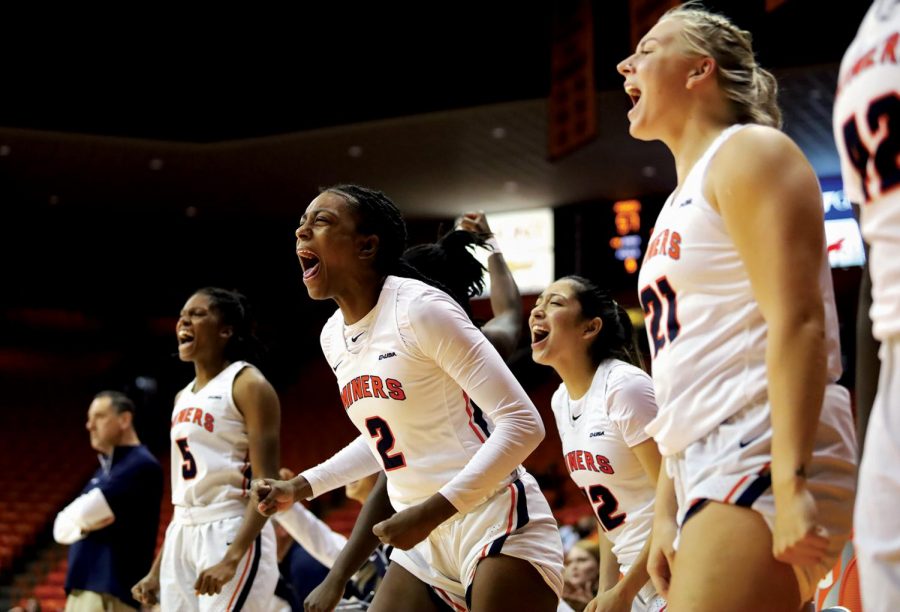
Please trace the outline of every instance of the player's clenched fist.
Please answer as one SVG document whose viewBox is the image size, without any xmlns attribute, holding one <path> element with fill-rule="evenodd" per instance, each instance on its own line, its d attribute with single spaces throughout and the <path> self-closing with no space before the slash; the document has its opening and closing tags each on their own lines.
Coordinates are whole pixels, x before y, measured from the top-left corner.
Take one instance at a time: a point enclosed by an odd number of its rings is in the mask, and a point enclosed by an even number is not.
<svg viewBox="0 0 900 612">
<path fill-rule="evenodd" d="M 160 586 L 158 573 L 151 572 L 135 585 L 131 589 L 133 598 L 143 604 L 148 606 L 156 604 L 158 600 Z"/>
<path fill-rule="evenodd" d="M 277 512 L 285 510 L 295 502 L 293 482 L 271 479 L 259 479 L 254 481 L 251 486 L 251 502 L 255 504 L 258 511 L 265 516 L 271 516 Z"/>
</svg>

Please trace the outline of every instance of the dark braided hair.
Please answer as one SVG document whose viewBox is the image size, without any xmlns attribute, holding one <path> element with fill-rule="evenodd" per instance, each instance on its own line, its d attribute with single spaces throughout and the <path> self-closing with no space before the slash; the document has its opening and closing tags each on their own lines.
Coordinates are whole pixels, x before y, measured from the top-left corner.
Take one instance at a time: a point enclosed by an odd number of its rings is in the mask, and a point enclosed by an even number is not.
<svg viewBox="0 0 900 612">
<path fill-rule="evenodd" d="M 468 299 L 480 295 L 484 290 L 485 285 L 484 274 L 487 270 L 474 256 L 469 247 L 478 246 L 484 247 L 486 243 L 484 236 L 463 230 L 454 230 L 443 236 L 435 243 L 414 246 L 406 250 L 404 258 L 426 276 L 439 280 L 450 288 L 455 293 Z"/>
<path fill-rule="evenodd" d="M 589 279 L 571 274 L 560 280 L 569 280 L 576 286 L 575 297 L 580 303 L 583 316 L 588 319 L 599 317 L 602 321 L 602 327 L 590 348 L 590 353 L 593 363 L 597 365 L 610 358 L 619 359 L 643 369 L 643 361 L 635 339 L 633 326 L 627 313 L 611 296 L 608 292 Z"/>
<path fill-rule="evenodd" d="M 255 324 L 247 297 L 237 291 L 229 290 L 217 287 L 204 287 L 194 293 L 206 295 L 209 299 L 211 308 L 218 312 L 224 325 L 232 326 L 232 334 L 227 343 L 224 350 L 224 358 L 231 362 L 242 360 L 256 362 L 262 357 L 263 349 L 262 344 L 255 335 Z"/>
<path fill-rule="evenodd" d="M 369 188 L 348 184 L 341 184 L 319 190 L 322 193 L 331 193 L 342 197 L 357 215 L 357 233 L 364 235 L 377 235 L 379 240 L 374 263 L 376 271 L 384 276 L 391 275 L 419 280 L 443 291 L 459 303 L 471 318 L 471 311 L 465 294 L 458 294 L 444 284 L 424 274 L 406 260 L 403 254 L 407 240 L 407 231 L 405 222 L 399 208 L 382 192 Z"/>
</svg>

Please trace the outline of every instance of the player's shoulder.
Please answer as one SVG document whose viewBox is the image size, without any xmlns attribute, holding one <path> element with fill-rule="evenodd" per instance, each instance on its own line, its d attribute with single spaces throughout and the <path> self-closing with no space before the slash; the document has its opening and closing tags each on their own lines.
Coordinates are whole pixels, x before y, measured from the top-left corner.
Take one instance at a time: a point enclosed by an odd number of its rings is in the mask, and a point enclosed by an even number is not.
<svg viewBox="0 0 900 612">
<path fill-rule="evenodd" d="M 645 371 L 634 365 L 624 361 L 615 359 L 609 361 L 607 370 L 606 383 L 607 394 L 624 390 L 628 391 L 635 390 L 652 389 L 652 379 Z"/>
<path fill-rule="evenodd" d="M 245 362 L 235 376 L 233 383 L 233 388 L 235 395 L 245 391 L 254 392 L 266 392 L 272 388 L 271 384 L 260 370 L 252 364 Z"/>
<path fill-rule="evenodd" d="M 565 403 L 568 398 L 568 393 L 564 383 L 560 383 L 560 384 L 557 388 L 553 393 L 551 397 L 551 408 L 554 410 L 560 409 Z"/>
<path fill-rule="evenodd" d="M 393 281 L 388 288 L 394 291 L 399 321 L 424 322 L 431 321 L 435 314 L 442 311 L 463 312 L 458 303 L 445 292 L 424 282 L 412 278 L 388 277 L 388 281 Z"/>
<path fill-rule="evenodd" d="M 777 169 L 782 164 L 805 159 L 797 144 L 782 131 L 776 128 L 757 124 L 750 124 L 742 127 L 725 140 L 710 162 L 711 166 L 723 174 L 743 174 Z"/>
</svg>

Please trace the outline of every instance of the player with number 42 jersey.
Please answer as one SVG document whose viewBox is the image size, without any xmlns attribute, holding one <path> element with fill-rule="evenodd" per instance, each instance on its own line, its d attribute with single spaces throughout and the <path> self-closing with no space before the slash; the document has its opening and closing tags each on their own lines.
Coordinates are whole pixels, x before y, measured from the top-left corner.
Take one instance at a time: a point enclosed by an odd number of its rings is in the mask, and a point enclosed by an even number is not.
<svg viewBox="0 0 900 612">
<path fill-rule="evenodd" d="M 876 0 L 870 7 L 842 61 L 834 110 L 834 134 L 841 158 L 844 188 L 849 199 L 860 206 L 862 232 L 870 247 L 869 268 L 872 284 L 872 305 L 870 313 L 873 336 L 881 341 L 878 390 L 867 427 L 854 523 L 857 558 L 859 562 L 862 598 L 866 610 L 896 610 L 900 599 L 900 545 L 897 537 L 900 521 L 894 509 L 900 499 L 900 480 L 896 466 L 900 456 L 900 427 L 898 423 L 900 388 L 900 163 L 900 65 L 900 3 L 894 0 Z"/>
</svg>

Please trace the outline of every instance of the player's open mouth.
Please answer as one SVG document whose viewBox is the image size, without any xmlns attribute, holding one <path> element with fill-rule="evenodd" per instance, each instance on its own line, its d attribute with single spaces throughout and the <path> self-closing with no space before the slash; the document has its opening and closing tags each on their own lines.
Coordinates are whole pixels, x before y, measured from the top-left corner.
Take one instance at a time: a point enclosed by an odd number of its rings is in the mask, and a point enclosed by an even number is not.
<svg viewBox="0 0 900 612">
<path fill-rule="evenodd" d="M 531 346 L 535 348 L 545 342 L 550 333 L 549 331 L 537 326 L 533 326 L 531 332 L 532 330 L 532 341 Z"/>
<path fill-rule="evenodd" d="M 629 118 L 633 114 L 641 98 L 641 91 L 636 87 L 630 84 L 625 84 L 625 92 L 629 97 L 632 103 L 632 109 L 628 113 Z"/>
<path fill-rule="evenodd" d="M 624 88 L 626 93 L 632 101 L 633 106 L 637 105 L 640 99 L 641 95 L 641 91 L 636 87 L 627 83 Z"/>
<path fill-rule="evenodd" d="M 190 332 L 182 330 L 177 333 L 177 336 L 179 347 L 185 346 L 190 344 L 193 342 L 194 338 L 193 334 Z"/>
<path fill-rule="evenodd" d="M 298 249 L 297 253 L 303 272 L 303 279 L 307 280 L 311 279 L 317 275 L 320 269 L 320 262 L 317 254 L 307 249 Z"/>
</svg>

